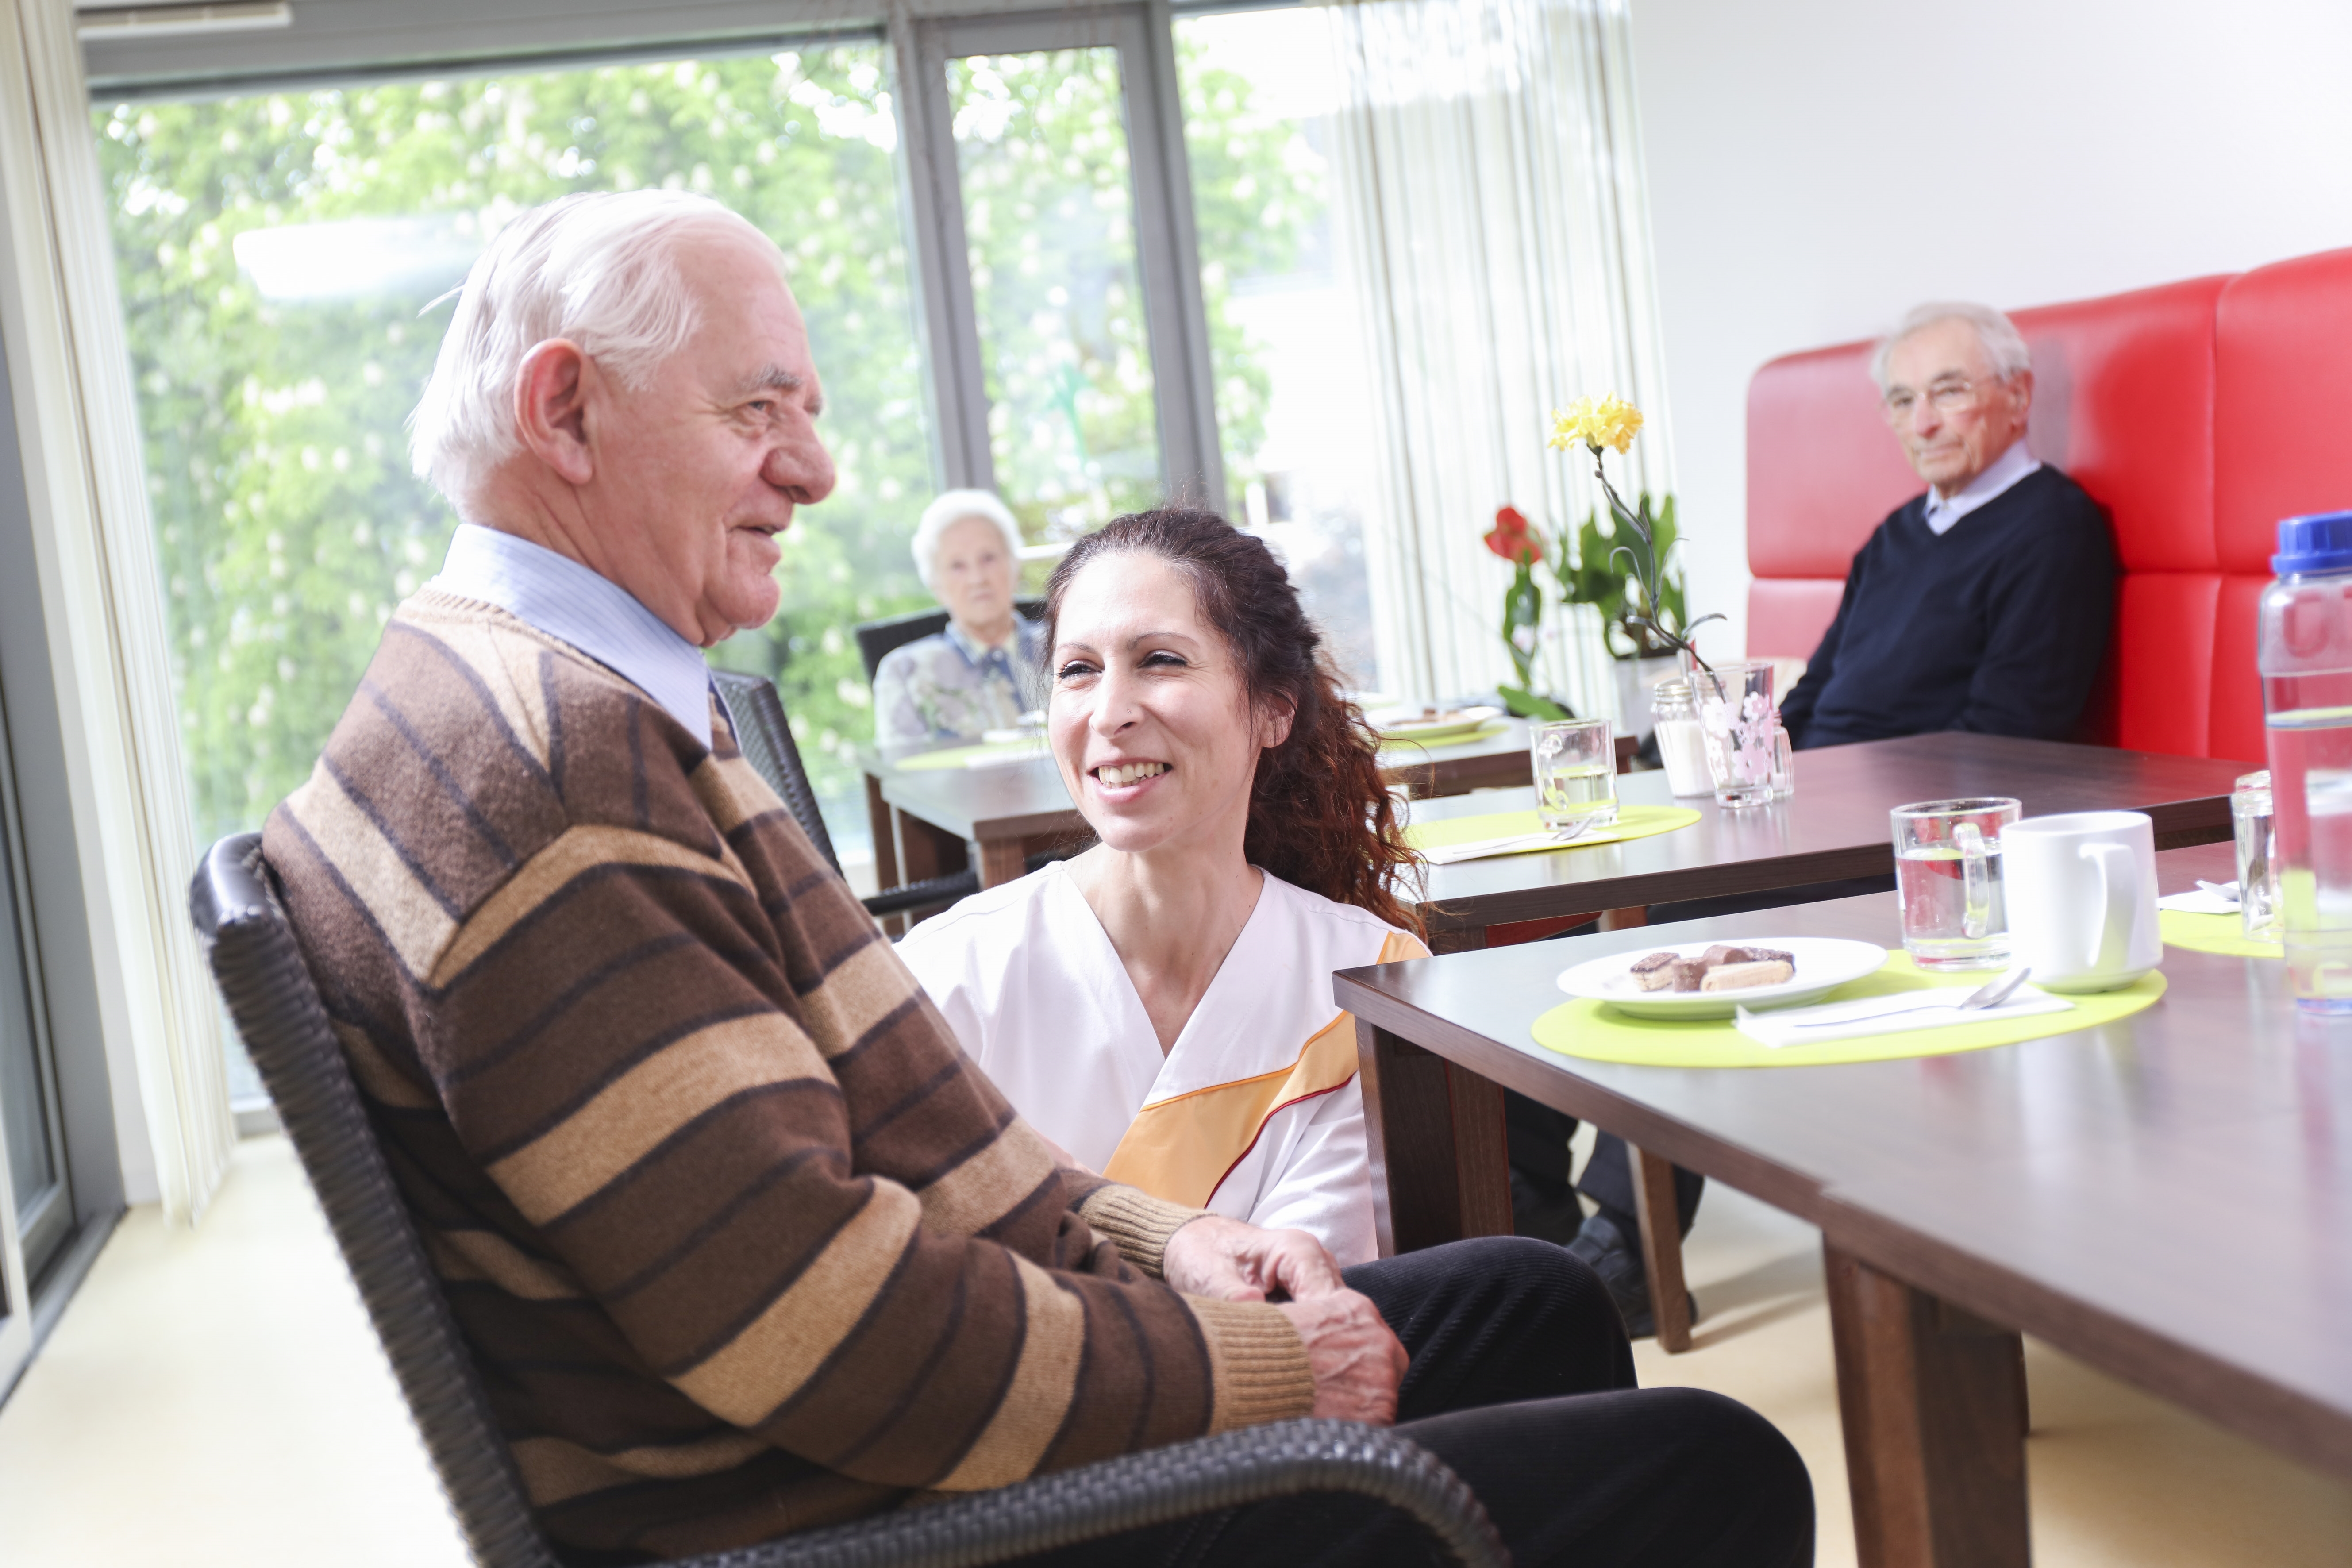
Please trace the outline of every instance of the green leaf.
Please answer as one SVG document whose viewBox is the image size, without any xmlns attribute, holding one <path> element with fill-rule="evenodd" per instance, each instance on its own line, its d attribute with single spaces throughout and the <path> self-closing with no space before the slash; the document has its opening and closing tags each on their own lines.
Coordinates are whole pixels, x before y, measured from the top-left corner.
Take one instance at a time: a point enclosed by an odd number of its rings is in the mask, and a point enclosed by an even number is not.
<svg viewBox="0 0 2352 1568">
<path fill-rule="evenodd" d="M 1507 710 L 1513 716 L 1545 721 L 1559 721 L 1574 718 L 1573 712 L 1550 699 L 1534 694 L 1522 686 L 1499 685 L 1497 690 L 1504 700 Z"/>
</svg>

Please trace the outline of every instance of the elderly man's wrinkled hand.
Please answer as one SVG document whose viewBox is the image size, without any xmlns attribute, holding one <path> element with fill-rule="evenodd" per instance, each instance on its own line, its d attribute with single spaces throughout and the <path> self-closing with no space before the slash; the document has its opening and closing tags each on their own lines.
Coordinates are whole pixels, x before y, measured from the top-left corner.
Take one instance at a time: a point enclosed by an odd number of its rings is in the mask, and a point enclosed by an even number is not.
<svg viewBox="0 0 2352 1568">
<path fill-rule="evenodd" d="M 1358 1292 L 1347 1289 L 1279 1305 L 1305 1343 L 1315 1386 L 1314 1417 L 1355 1420 L 1376 1426 L 1392 1425 L 1396 1415 L 1399 1386 L 1409 1363 L 1409 1356 L 1371 1300 Z"/>
<path fill-rule="evenodd" d="M 1188 1222 L 1172 1235 L 1162 1256 L 1162 1275 L 1171 1286 L 1188 1294 L 1246 1302 L 1286 1297 L 1297 1302 L 1346 1291 L 1338 1263 L 1316 1237 L 1300 1230 L 1267 1230 L 1213 1214 Z"/>
</svg>

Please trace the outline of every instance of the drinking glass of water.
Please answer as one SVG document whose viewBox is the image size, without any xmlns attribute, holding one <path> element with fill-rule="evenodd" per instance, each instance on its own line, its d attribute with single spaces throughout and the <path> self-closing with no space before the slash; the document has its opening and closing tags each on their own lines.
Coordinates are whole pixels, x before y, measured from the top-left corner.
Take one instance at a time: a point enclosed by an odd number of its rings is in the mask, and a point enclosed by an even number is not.
<svg viewBox="0 0 2352 1568">
<path fill-rule="evenodd" d="M 1925 971 L 2004 968 L 2011 953 L 2000 843 L 2001 830 L 2021 819 L 2021 802 L 2006 797 L 1979 797 L 1916 803 L 1895 807 L 1891 813 L 1903 941 L 1915 963 Z"/>
<path fill-rule="evenodd" d="M 1594 829 L 1614 825 L 1619 806 L 1614 790 L 1615 753 L 1612 723 L 1605 719 L 1535 721 L 1529 728 L 1530 756 L 1538 812 L 1545 830 L 1561 840 L 1572 839 Z"/>
</svg>

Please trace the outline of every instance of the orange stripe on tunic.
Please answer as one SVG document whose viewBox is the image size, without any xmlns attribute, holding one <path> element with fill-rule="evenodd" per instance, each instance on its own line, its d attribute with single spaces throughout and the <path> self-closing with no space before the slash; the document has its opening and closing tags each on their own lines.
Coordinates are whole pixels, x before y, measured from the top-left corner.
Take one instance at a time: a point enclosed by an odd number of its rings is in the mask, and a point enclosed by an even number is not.
<svg viewBox="0 0 2352 1568">
<path fill-rule="evenodd" d="M 1203 1088 L 1145 1106 L 1136 1115 L 1101 1173 L 1168 1202 L 1205 1207 L 1222 1183 L 1252 1150 L 1273 1115 L 1293 1104 L 1343 1088 L 1357 1072 L 1357 1050 L 1351 1015 L 1342 1011 L 1308 1039 L 1293 1063 L 1263 1074 Z M 1426 948 L 1409 935 L 1391 933 L 1385 937 L 1377 963 L 1428 955 Z"/>
</svg>

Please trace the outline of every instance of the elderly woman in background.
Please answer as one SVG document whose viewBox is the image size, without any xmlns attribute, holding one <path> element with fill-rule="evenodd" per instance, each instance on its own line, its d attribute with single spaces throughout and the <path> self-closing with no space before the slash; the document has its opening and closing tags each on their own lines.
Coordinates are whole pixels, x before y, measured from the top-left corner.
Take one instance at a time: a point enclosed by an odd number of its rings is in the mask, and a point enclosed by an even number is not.
<svg viewBox="0 0 2352 1568">
<path fill-rule="evenodd" d="M 1020 537 L 1013 514 L 994 494 L 962 489 L 940 495 L 925 510 L 913 540 L 912 553 L 920 579 L 950 614 L 946 630 L 891 650 L 880 663 L 875 679 L 876 742 L 882 746 L 957 739 L 977 740 L 987 731 L 1015 726 L 1022 715 L 1042 708 L 1045 699 L 1043 628 L 1017 614 L 1013 595 Z"/>
<path fill-rule="evenodd" d="M 1049 585 L 1047 625 L 1054 640 L 1049 738 L 1066 784 L 1101 842 L 1082 855 L 971 898 L 912 931 L 898 950 L 977 1062 L 1034 1127 L 1087 1165 L 1160 1197 L 1275 1228 L 1305 1229 L 1347 1266 L 1377 1256 L 1353 1020 L 1333 1005 L 1331 972 L 1425 953 L 1396 885 L 1413 865 L 1376 763 L 1377 739 L 1347 700 L 1283 569 L 1265 545 L 1208 512 L 1166 510 L 1122 518 L 1076 544 Z"/>
</svg>

